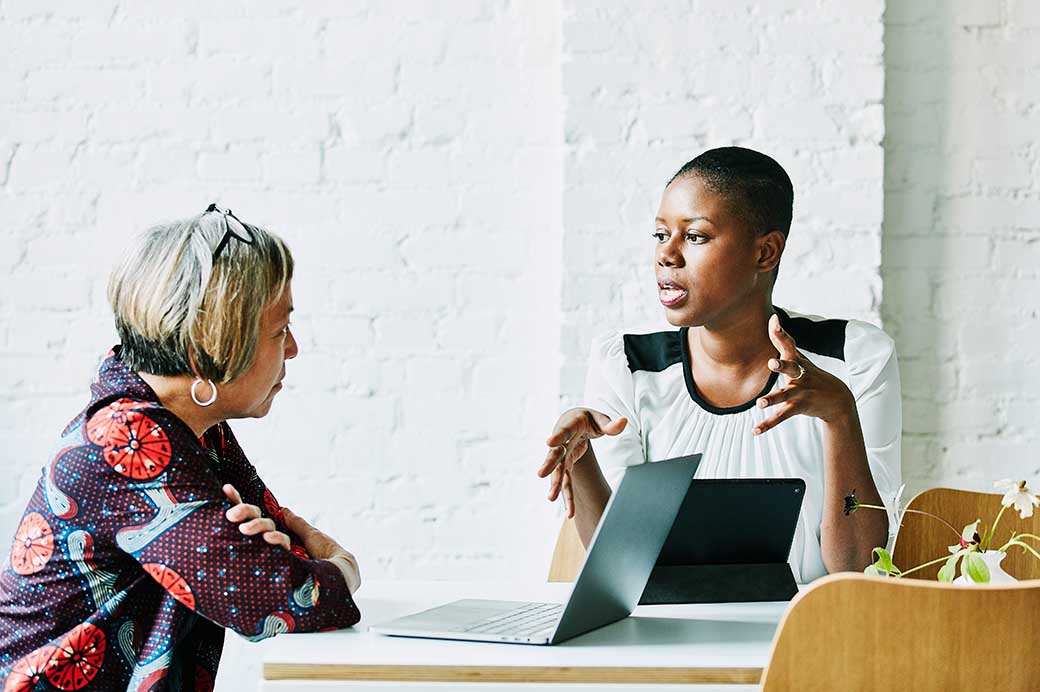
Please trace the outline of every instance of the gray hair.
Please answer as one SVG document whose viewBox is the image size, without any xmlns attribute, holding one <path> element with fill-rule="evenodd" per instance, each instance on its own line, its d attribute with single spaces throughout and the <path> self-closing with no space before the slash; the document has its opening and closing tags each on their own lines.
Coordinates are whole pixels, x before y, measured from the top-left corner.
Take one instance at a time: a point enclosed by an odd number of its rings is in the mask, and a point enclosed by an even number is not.
<svg viewBox="0 0 1040 692">
<path fill-rule="evenodd" d="M 281 295 L 293 274 L 293 258 L 284 240 L 264 229 L 247 223 L 245 232 L 236 220 L 218 211 L 156 226 L 145 232 L 129 250 L 109 279 L 108 294 L 122 346 L 121 358 L 131 370 L 166 376 L 196 374 L 220 384 L 232 380 L 250 367 L 255 356 L 261 314 L 270 301 Z M 229 227 L 237 233 L 253 239 L 252 244 L 231 236 L 215 259 L 212 255 Z"/>
</svg>

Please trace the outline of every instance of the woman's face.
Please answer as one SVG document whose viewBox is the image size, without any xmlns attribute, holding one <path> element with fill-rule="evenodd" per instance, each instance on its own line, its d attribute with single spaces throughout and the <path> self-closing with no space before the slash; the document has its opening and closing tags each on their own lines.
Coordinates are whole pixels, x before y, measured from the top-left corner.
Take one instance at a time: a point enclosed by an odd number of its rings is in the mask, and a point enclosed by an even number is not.
<svg viewBox="0 0 1040 692">
<path fill-rule="evenodd" d="M 293 309 L 291 287 L 288 283 L 281 295 L 269 303 L 262 312 L 255 358 L 249 369 L 239 376 L 221 387 L 220 398 L 224 405 L 228 418 L 264 417 L 269 411 L 274 397 L 282 387 L 281 382 L 285 375 L 285 361 L 294 358 L 298 353 L 297 344 L 289 326 L 290 313 Z"/>
<path fill-rule="evenodd" d="M 717 323 L 746 302 L 753 292 L 761 290 L 763 281 L 769 281 L 769 273 L 763 273 L 762 252 L 763 236 L 756 236 L 731 210 L 725 198 L 708 187 L 699 176 L 675 179 L 664 191 L 655 223 L 655 268 L 660 300 L 670 323 L 679 326 L 698 326 Z"/>
</svg>

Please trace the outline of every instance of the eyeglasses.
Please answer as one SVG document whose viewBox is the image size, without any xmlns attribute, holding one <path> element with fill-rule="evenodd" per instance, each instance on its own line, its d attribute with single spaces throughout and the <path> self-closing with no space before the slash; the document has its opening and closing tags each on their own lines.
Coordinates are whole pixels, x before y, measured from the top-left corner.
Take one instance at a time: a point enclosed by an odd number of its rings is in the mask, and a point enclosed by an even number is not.
<svg viewBox="0 0 1040 692">
<path fill-rule="evenodd" d="M 205 213 L 216 212 L 221 214 L 225 227 L 225 231 L 221 239 L 212 254 L 212 260 L 215 262 L 232 237 L 236 238 L 241 242 L 251 245 L 255 243 L 255 234 L 253 228 L 236 217 L 230 209 L 224 211 L 214 203 L 208 206 Z M 229 218 L 234 220 L 241 228 L 248 237 L 237 232 L 232 227 Z"/>
</svg>

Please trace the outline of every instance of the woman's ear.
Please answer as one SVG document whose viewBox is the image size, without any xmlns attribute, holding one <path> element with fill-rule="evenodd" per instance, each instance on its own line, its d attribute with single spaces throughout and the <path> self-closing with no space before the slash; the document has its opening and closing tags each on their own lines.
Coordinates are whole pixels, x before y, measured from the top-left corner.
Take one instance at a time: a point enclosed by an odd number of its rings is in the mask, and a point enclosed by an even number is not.
<svg viewBox="0 0 1040 692">
<path fill-rule="evenodd" d="M 774 230 L 762 235 L 756 241 L 758 253 L 757 265 L 759 272 L 770 272 L 777 268 L 786 244 L 786 236 L 778 230 Z"/>
</svg>

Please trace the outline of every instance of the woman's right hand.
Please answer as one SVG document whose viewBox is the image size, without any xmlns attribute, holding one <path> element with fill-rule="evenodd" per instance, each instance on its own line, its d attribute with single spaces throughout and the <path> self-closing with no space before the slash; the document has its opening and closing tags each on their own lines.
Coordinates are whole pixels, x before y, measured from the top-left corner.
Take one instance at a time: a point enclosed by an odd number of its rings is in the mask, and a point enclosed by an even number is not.
<svg viewBox="0 0 1040 692">
<path fill-rule="evenodd" d="M 228 499 L 233 506 L 226 513 L 226 518 L 233 523 L 237 524 L 241 532 L 246 536 L 261 535 L 264 541 L 271 545 L 280 547 L 288 551 L 290 547 L 290 539 L 288 535 L 278 530 L 276 524 L 272 519 L 263 517 L 260 508 L 255 505 L 244 503 L 238 491 L 230 484 L 225 484 L 222 489 Z"/>
<path fill-rule="evenodd" d="M 283 507 L 284 519 L 287 528 L 300 538 L 308 554 L 314 559 L 328 560 L 337 566 L 343 574 L 350 593 L 354 594 L 360 586 L 361 582 L 359 569 L 356 558 L 333 539 L 287 508 Z"/>
<path fill-rule="evenodd" d="M 575 408 L 562 413 L 546 443 L 550 448 L 542 465 L 538 470 L 539 477 L 553 476 L 548 499 L 554 502 L 562 492 L 567 510 L 568 518 L 574 517 L 575 510 L 571 476 L 573 467 L 589 449 L 589 441 L 605 435 L 616 435 L 622 432 L 627 424 L 627 419 L 623 417 L 613 420 L 605 414 L 588 408 Z"/>
</svg>

